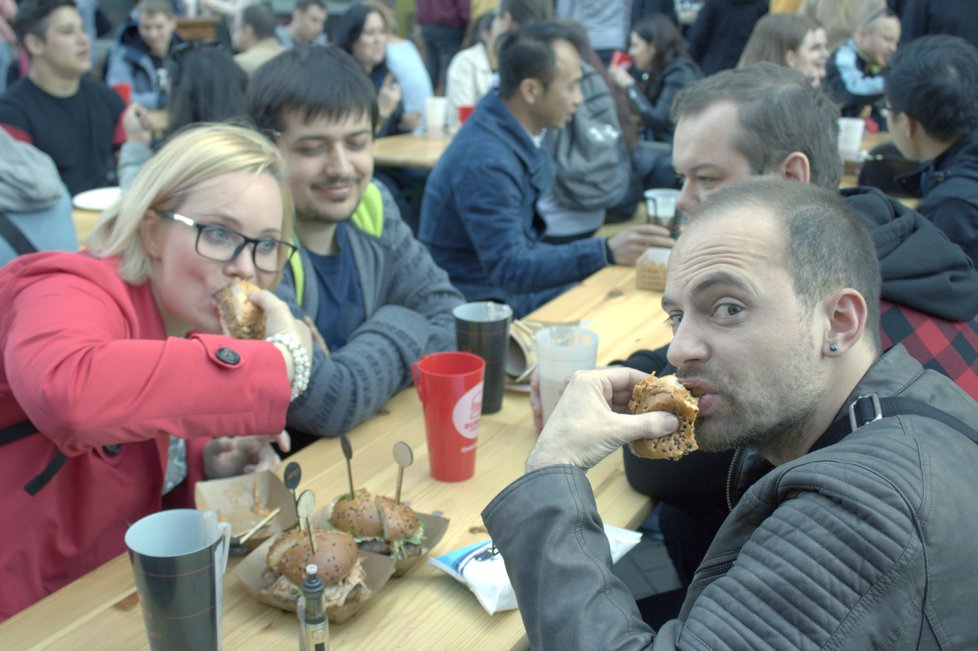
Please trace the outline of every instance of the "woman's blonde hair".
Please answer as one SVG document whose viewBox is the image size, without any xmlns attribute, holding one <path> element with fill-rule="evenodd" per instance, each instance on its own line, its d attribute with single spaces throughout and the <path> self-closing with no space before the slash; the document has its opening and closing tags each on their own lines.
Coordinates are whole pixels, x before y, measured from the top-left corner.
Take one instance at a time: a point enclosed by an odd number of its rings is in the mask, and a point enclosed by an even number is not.
<svg viewBox="0 0 978 651">
<path fill-rule="evenodd" d="M 138 284 L 148 279 L 150 271 L 150 259 L 141 240 L 140 227 L 145 215 L 151 210 L 160 214 L 174 210 L 201 184 L 221 175 L 237 172 L 270 175 L 278 184 L 281 192 L 283 213 L 282 240 L 293 240 L 293 203 L 285 177 L 285 163 L 278 149 L 266 138 L 252 129 L 231 124 L 209 123 L 191 126 L 174 135 L 141 169 L 130 187 L 117 202 L 103 213 L 89 239 L 89 247 L 96 256 L 105 257 L 121 254 L 122 260 L 118 269 L 119 275 L 130 284 Z"/>
</svg>

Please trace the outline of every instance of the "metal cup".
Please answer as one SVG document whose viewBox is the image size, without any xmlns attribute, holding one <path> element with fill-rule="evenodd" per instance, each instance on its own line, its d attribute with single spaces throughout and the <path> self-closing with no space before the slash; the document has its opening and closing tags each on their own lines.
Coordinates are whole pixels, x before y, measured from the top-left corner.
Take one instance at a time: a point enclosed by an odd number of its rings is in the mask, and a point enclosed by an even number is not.
<svg viewBox="0 0 978 651">
<path fill-rule="evenodd" d="M 160 512 L 144 517 L 129 528 L 125 535 L 151 649 L 155 651 L 186 650 L 219 650 L 221 646 L 221 626 L 223 575 L 227 563 L 230 544 L 231 524 L 217 521 L 215 513 L 184 508 Z"/>
<path fill-rule="evenodd" d="M 491 302 L 474 302 L 461 305 L 452 310 L 455 318 L 458 351 L 473 353 L 483 358 L 486 363 L 482 410 L 483 414 L 494 413 L 501 410 L 506 378 L 505 366 L 509 343 L 509 329 L 512 318 L 512 310 L 508 305 Z"/>
</svg>

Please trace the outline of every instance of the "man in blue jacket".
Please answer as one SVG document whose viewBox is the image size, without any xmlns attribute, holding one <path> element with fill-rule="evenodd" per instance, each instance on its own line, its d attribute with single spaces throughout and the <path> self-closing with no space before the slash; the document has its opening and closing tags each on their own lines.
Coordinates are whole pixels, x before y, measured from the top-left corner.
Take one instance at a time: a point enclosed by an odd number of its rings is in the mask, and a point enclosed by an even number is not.
<svg viewBox="0 0 978 651">
<path fill-rule="evenodd" d="M 454 284 L 470 300 L 495 300 L 509 304 L 518 317 L 524 315 L 609 263 L 631 265 L 648 246 L 672 243 L 663 228 L 647 224 L 633 226 L 614 237 L 586 239 L 558 245 L 542 243 L 545 224 L 536 211 L 537 200 L 553 185 L 554 171 L 549 155 L 540 146 L 545 130 L 565 127 L 581 100 L 581 66 L 573 35 L 556 23 L 544 21 L 506 32 L 499 41 L 499 93 L 489 93 L 453 140 L 428 179 L 422 205 L 419 238 L 428 246 L 436 263 L 448 272 Z"/>
<path fill-rule="evenodd" d="M 899 180 L 908 190 L 923 194 L 923 200 L 917 209 L 967 252 L 978 268 L 978 50 L 962 38 L 940 35 L 922 37 L 902 47 L 894 56 L 886 76 L 886 96 L 889 113 L 888 121 L 893 140 L 900 152 L 909 159 L 924 162 L 917 171 Z"/>
<path fill-rule="evenodd" d="M 175 32 L 177 21 L 171 0 L 140 0 L 135 9 L 135 18 L 130 17 L 120 30 L 115 44 L 110 52 L 105 81 L 110 85 L 123 83 L 131 86 L 131 100 L 149 109 L 157 109 L 165 107 L 167 103 L 168 80 L 167 64 L 172 55 L 173 48 L 183 42 Z"/>
</svg>

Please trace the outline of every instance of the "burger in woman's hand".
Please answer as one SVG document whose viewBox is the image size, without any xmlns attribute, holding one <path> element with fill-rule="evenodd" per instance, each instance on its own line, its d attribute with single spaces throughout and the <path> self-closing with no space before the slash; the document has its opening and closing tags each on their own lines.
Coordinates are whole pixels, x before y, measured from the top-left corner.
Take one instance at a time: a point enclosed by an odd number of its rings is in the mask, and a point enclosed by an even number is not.
<svg viewBox="0 0 978 651">
<path fill-rule="evenodd" d="M 260 292 L 261 288 L 239 277 L 234 277 L 228 286 L 221 291 L 218 304 L 219 319 L 226 334 L 236 339 L 265 339 L 265 316 L 264 311 L 250 300 L 249 294 Z"/>
</svg>

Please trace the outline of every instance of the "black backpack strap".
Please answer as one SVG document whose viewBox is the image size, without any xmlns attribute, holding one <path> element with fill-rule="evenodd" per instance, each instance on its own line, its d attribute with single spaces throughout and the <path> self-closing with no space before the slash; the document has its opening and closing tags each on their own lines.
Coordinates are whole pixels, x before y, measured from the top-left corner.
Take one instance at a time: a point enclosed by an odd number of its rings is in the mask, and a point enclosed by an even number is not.
<svg viewBox="0 0 978 651">
<path fill-rule="evenodd" d="M 879 398 L 877 394 L 871 394 L 867 396 L 860 396 L 849 405 L 848 415 L 837 419 L 812 447 L 811 452 L 839 442 L 850 433 L 869 422 L 897 415 L 916 415 L 936 420 L 958 431 L 978 444 L 978 431 L 944 411 L 927 404 L 906 398 L 898 397 Z"/>
<path fill-rule="evenodd" d="M 37 248 L 32 244 L 18 227 L 10 219 L 6 214 L 0 212 L 0 236 L 7 241 L 14 250 L 17 255 L 37 252 Z"/>
<path fill-rule="evenodd" d="M 47 485 L 64 464 L 68 457 L 58 450 L 42 471 L 22 487 L 30 495 L 34 495 Z M 28 419 L 0 429 L 0 447 L 38 433 L 37 429 Z"/>
<path fill-rule="evenodd" d="M 9 444 L 33 434 L 37 433 L 37 428 L 28 420 L 23 421 L 0 429 L 0 448 L 4 445 Z"/>
<path fill-rule="evenodd" d="M 42 471 L 28 482 L 23 488 L 30 495 L 36 495 L 54 476 L 61 468 L 68 457 L 58 450 Z"/>
</svg>

